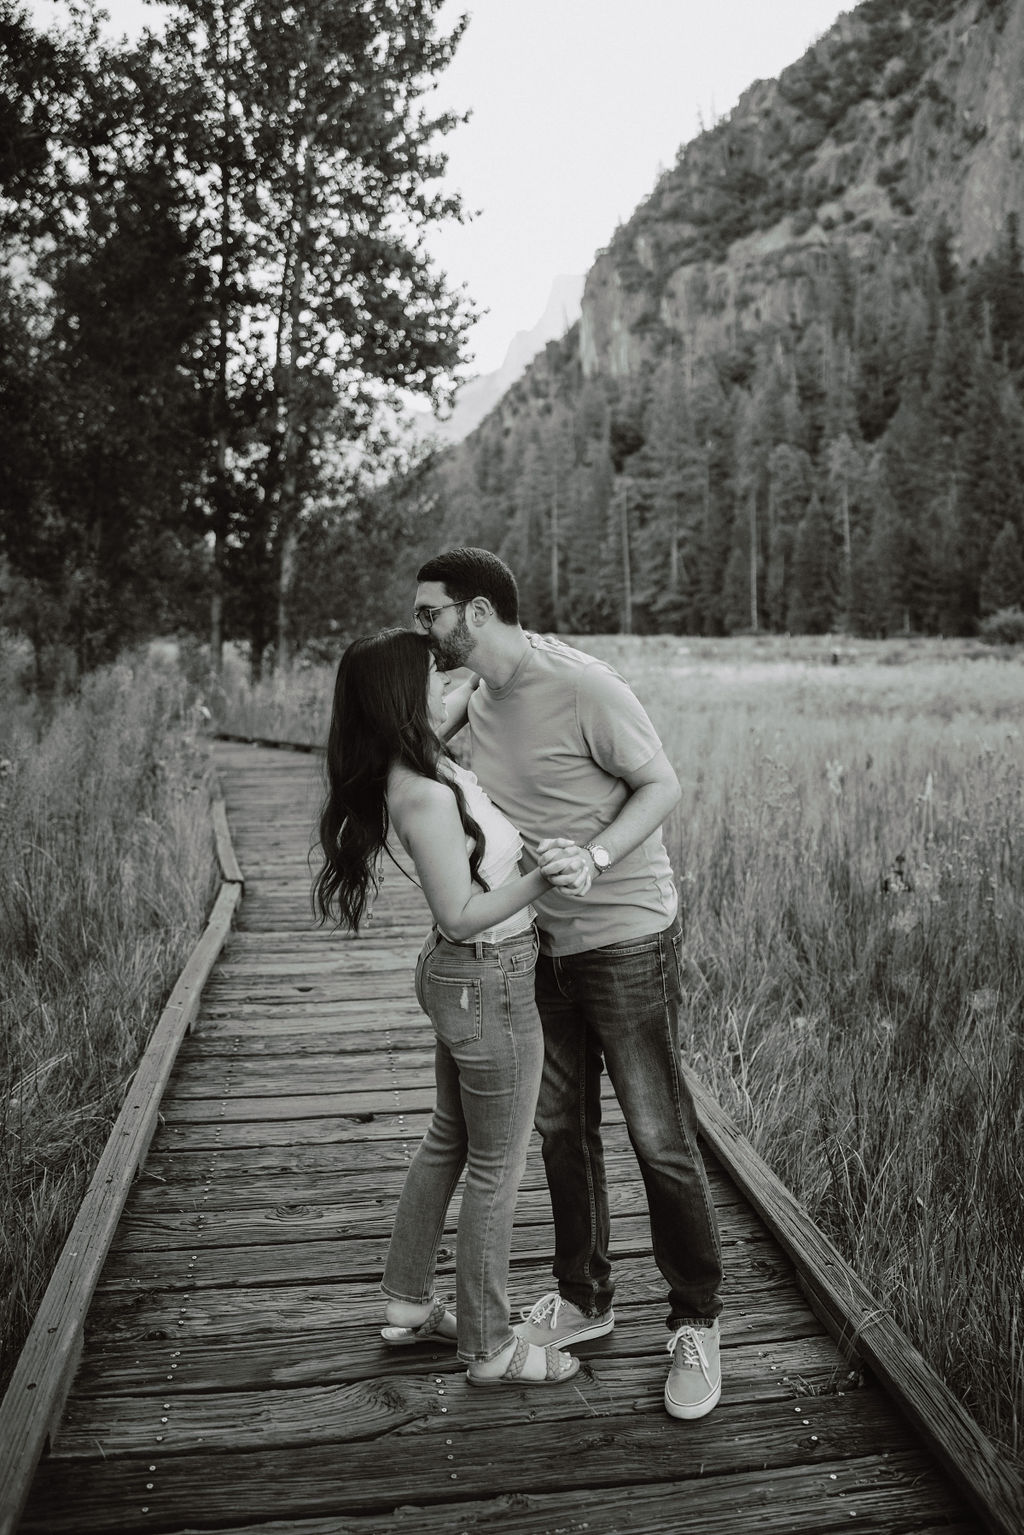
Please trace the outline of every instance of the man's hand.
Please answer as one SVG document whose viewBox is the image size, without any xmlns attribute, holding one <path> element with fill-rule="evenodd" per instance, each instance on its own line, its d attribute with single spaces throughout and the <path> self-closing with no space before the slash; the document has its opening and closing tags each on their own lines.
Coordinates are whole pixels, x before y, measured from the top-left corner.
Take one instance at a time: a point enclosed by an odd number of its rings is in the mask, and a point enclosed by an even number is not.
<svg viewBox="0 0 1024 1535">
<path fill-rule="evenodd" d="M 568 838 L 548 838 L 540 841 L 537 847 L 538 866 L 546 879 L 563 893 L 582 897 L 588 893 L 594 879 L 594 867 L 589 854 Z"/>
</svg>

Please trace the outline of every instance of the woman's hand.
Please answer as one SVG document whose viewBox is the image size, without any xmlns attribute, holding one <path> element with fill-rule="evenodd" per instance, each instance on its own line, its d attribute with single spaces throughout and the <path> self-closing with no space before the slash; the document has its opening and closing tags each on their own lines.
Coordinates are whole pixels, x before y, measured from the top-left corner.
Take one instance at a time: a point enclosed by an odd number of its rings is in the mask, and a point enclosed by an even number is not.
<svg viewBox="0 0 1024 1535">
<path fill-rule="evenodd" d="M 452 683 L 445 695 L 446 713 L 445 724 L 439 732 L 441 738 L 447 742 L 467 724 L 469 701 L 475 689 L 479 686 L 481 679 L 478 674 L 472 673 L 467 677 Z M 460 676 L 458 670 L 454 675 Z"/>
<path fill-rule="evenodd" d="M 540 841 L 537 847 L 538 868 L 551 885 L 567 894 L 583 897 L 587 894 L 593 881 L 593 864 L 588 854 L 569 838 L 548 838 Z"/>
</svg>

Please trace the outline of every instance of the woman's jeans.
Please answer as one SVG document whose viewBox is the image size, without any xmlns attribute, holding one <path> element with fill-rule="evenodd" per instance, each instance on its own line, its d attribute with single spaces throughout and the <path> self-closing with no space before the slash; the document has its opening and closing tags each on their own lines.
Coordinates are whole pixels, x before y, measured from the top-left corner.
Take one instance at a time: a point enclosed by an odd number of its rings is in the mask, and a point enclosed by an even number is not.
<svg viewBox="0 0 1024 1535">
<path fill-rule="evenodd" d="M 454 944 L 432 931 L 417 962 L 416 993 L 435 1030 L 436 1103 L 429 1129 L 415 1154 L 402 1191 L 381 1287 L 390 1298 L 423 1303 L 433 1297 L 437 1248 L 442 1239 L 447 1210 L 464 1166 L 467 1170 L 458 1225 L 456 1271 L 457 1356 L 465 1362 L 491 1360 L 512 1342 L 507 1284 L 514 1209 L 532 1131 L 543 1060 L 543 1036 L 534 998 L 534 978 L 538 945 L 533 927 L 499 943 Z"/>
<path fill-rule="evenodd" d="M 681 931 L 678 918 L 666 931 L 559 958 L 539 956 L 535 993 L 545 1032 L 545 1065 L 537 1115 L 555 1225 L 554 1273 L 562 1296 L 589 1315 L 609 1308 L 615 1287 L 610 1277 L 608 1196 L 600 1128 L 602 1060 L 606 1064 L 646 1186 L 655 1261 L 669 1286 L 669 1326 L 716 1317 L 720 1313 L 721 1255 L 716 1216 L 697 1142 L 697 1120 L 693 1101 L 682 1074 L 678 1046 L 678 1012 L 682 994 L 680 962 Z"/>
</svg>

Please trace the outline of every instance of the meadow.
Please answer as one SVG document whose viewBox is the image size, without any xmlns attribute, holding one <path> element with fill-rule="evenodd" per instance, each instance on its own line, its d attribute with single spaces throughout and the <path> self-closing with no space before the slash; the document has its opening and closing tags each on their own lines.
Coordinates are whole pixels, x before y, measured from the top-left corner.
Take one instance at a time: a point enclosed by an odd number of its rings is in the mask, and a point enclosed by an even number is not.
<svg viewBox="0 0 1024 1535">
<path fill-rule="evenodd" d="M 760 1152 L 989 1434 L 1017 1461 L 1024 1460 L 1024 981 L 1024 655 L 963 642 L 698 641 L 666 637 L 590 637 L 577 643 L 609 660 L 630 680 L 655 721 L 681 781 L 682 797 L 665 830 L 686 914 L 687 1000 L 681 1022 L 684 1054 Z M 294 740 L 324 740 L 331 670 L 312 667 L 249 689 L 239 665 L 228 668 L 216 711 L 227 729 Z"/>
<path fill-rule="evenodd" d="M 18 646 L 0 635 L 0 1208 L 0 1392 L 10 1373 L 150 1032 L 204 922 L 217 881 L 209 808 L 212 777 L 203 714 L 175 668 L 137 657 L 88 677 L 78 696 L 45 706 L 26 692 Z"/>
</svg>

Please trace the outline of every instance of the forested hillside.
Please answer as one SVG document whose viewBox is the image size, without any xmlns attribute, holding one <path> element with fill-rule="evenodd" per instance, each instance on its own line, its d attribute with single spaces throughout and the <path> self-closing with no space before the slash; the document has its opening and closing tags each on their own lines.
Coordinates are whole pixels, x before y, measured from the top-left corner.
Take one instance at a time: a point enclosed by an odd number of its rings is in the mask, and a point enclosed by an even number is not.
<svg viewBox="0 0 1024 1535">
<path fill-rule="evenodd" d="M 865 0 L 775 81 L 755 83 L 730 115 L 694 140 L 599 256 L 587 279 L 581 322 L 563 342 L 552 343 L 475 433 L 406 489 L 415 543 L 478 542 L 503 552 L 520 574 L 529 623 L 575 631 L 666 629 L 714 635 L 750 631 L 972 633 L 992 614 L 1024 603 L 1024 274 L 1018 221 L 1024 208 L 1024 0 Z"/>
</svg>

